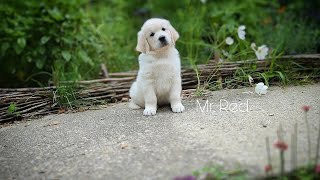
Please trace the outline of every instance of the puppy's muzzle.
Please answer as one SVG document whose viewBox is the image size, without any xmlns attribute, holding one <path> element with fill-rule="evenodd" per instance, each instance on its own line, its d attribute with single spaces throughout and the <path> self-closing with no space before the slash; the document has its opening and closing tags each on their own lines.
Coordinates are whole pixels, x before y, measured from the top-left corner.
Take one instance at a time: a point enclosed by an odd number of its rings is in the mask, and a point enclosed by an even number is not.
<svg viewBox="0 0 320 180">
<path fill-rule="evenodd" d="M 159 41 L 160 41 L 163 46 L 164 44 L 164 46 L 168 44 L 167 40 L 166 40 L 165 36 L 161 36 L 159 37 Z"/>
</svg>

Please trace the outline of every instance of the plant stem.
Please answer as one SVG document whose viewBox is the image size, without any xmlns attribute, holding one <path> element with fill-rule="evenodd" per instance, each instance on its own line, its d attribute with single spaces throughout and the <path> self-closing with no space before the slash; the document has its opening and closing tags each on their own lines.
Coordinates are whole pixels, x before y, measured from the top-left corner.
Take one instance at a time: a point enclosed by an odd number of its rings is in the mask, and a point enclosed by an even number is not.
<svg viewBox="0 0 320 180">
<path fill-rule="evenodd" d="M 280 176 L 282 180 L 283 176 L 284 178 L 285 166 L 284 151 L 282 150 L 280 150 L 280 169 L 281 167 L 280 172 Z"/>
<path fill-rule="evenodd" d="M 298 126 L 297 121 L 294 126 L 294 167 L 297 168 L 297 158 L 298 160 L 297 154 L 298 156 L 297 151 L 297 147 L 298 141 L 297 143 L 298 133 Z"/>
<path fill-rule="evenodd" d="M 310 131 L 309 124 L 307 118 L 307 112 L 305 112 L 305 119 L 307 131 L 307 135 L 308 145 L 308 160 L 310 164 L 311 162 L 311 142 Z"/>
<path fill-rule="evenodd" d="M 271 159 L 270 148 L 269 137 L 266 137 L 266 145 L 267 155 L 268 165 L 272 166 L 271 165 Z M 273 174 L 273 169 L 271 169 L 271 173 Z"/>
<path fill-rule="evenodd" d="M 319 154 L 320 144 L 320 121 L 319 123 L 318 132 L 317 147 L 315 161 L 315 165 L 319 164 L 318 163 Z"/>
<path fill-rule="evenodd" d="M 279 125 L 277 132 L 278 140 L 282 142 L 283 142 L 283 135 L 284 131 L 283 130 L 282 125 L 280 122 Z"/>
<path fill-rule="evenodd" d="M 292 172 L 296 167 L 295 162 L 295 154 L 294 141 L 295 141 L 294 138 L 295 140 L 294 136 L 295 136 L 293 132 L 291 135 L 291 168 Z"/>
<path fill-rule="evenodd" d="M 291 136 L 291 168 L 292 166 L 291 170 L 295 170 L 297 167 L 297 121 L 294 125 L 294 131 Z"/>
<path fill-rule="evenodd" d="M 291 137 L 291 161 L 292 169 L 291 169 L 292 171 L 296 169 L 297 167 L 297 121 L 294 125 L 294 131 Z"/>
</svg>

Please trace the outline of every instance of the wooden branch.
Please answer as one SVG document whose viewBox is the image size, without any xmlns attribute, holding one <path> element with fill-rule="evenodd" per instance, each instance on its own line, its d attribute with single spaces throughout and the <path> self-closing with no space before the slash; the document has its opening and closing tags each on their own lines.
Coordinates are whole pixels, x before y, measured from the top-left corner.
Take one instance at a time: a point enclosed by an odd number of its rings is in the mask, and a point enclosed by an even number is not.
<svg viewBox="0 0 320 180">
<path fill-rule="evenodd" d="M 109 78 L 109 74 L 105 64 L 103 62 L 101 65 L 101 68 L 103 75 L 104 78 Z"/>
<path fill-rule="evenodd" d="M 40 91 L 51 90 L 56 89 L 56 86 L 52 86 L 48 87 L 43 87 L 27 88 L 0 88 L 0 92 L 36 92 Z"/>
</svg>

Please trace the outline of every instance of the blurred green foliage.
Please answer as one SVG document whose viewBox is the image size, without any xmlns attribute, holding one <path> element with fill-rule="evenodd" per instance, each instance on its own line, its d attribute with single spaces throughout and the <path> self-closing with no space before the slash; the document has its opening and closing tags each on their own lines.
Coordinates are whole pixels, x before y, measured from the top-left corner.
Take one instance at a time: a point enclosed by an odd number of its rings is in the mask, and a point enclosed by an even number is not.
<svg viewBox="0 0 320 180">
<path fill-rule="evenodd" d="M 1 2 L 0 11 L 0 40 L 1 44 L 0 59 L 1 64 L 0 75 L 1 86 L 20 86 L 26 83 L 30 85 L 47 85 L 48 81 L 52 80 L 56 85 L 58 81 L 70 79 L 75 80 L 95 76 L 98 72 L 99 63 L 102 52 L 102 44 L 96 31 L 94 26 L 90 21 L 82 7 L 88 3 L 84 0 L 67 0 L 69 1 L 59 0 L 53 1 L 47 0 L 43 1 L 31 0 L 26 1 L 22 0 L 8 1 Z"/>
<path fill-rule="evenodd" d="M 235 1 L 231 0 L 224 1 L 212 0 L 207 0 L 205 4 L 198 0 L 181 0 L 177 1 L 167 0 L 156 1 L 144 0 L 133 0 L 129 1 L 119 0 L 99 1 L 97 0 L 92 2 L 88 11 L 89 15 L 100 28 L 101 35 L 106 43 L 107 57 L 106 62 L 110 71 L 130 70 L 137 67 L 137 57 L 138 53 L 134 51 L 136 43 L 136 35 L 145 20 L 151 17 L 160 17 L 168 19 L 178 31 L 180 34 L 180 38 L 177 43 L 177 47 L 179 51 L 184 65 L 193 65 L 199 63 L 203 63 L 212 58 L 214 53 L 221 53 L 222 49 L 227 51 L 231 54 L 225 59 L 232 60 L 244 60 L 250 58 L 255 58 L 254 51 L 250 48 L 250 44 L 254 42 L 258 45 L 266 44 L 270 49 L 278 53 L 288 54 L 309 53 L 315 53 L 319 51 L 320 41 L 319 19 L 307 14 L 319 4 L 317 1 L 311 0 L 307 2 L 300 0 L 289 1 L 279 0 L 239 0 Z M 237 36 L 237 28 L 241 25 L 246 25 L 246 41 L 239 40 Z M 227 36 L 231 36 L 238 42 L 232 46 L 228 46 L 223 43 Z"/>
<path fill-rule="evenodd" d="M 182 64 L 192 66 L 199 63 L 205 63 L 215 55 L 222 54 L 222 49 L 230 54 L 223 58 L 227 60 L 243 60 L 256 57 L 249 45 L 254 41 L 258 46 L 264 44 L 275 52 L 284 54 L 313 53 L 319 52 L 320 42 L 319 13 L 313 10 L 319 5 L 319 1 L 311 0 L 306 2 L 301 0 L 288 1 L 284 0 L 229 0 L 225 1 L 207 0 L 205 4 L 198 0 L 181 0 L 177 1 L 167 0 L 156 1 L 146 0 L 69 0 L 43 1 L 31 0 L 27 1 L 19 0 L 1 0 L 0 13 L 0 60 L 1 64 L 0 71 L 0 86 L 46 85 L 49 80 L 58 85 L 60 81 L 98 78 L 101 63 L 105 63 L 110 72 L 119 71 L 126 71 L 136 69 L 138 65 L 137 58 L 138 54 L 135 50 L 138 32 L 144 21 L 151 17 L 160 17 L 168 19 L 180 34 L 180 38 L 176 44 L 182 59 Z M 246 25 L 246 40 L 240 40 L 237 35 L 237 28 L 241 25 Z M 229 36 L 236 40 L 232 47 L 225 44 L 225 39 Z"/>
</svg>

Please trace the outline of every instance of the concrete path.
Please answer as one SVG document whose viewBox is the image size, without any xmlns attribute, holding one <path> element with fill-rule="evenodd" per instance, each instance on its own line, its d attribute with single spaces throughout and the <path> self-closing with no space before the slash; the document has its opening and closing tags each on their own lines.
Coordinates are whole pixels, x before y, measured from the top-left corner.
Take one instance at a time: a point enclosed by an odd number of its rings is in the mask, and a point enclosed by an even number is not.
<svg viewBox="0 0 320 180">
<path fill-rule="evenodd" d="M 142 110 L 129 110 L 126 103 L 107 106 L 98 110 L 91 110 L 83 112 L 47 116 L 40 119 L 18 123 L 0 128 L 0 179 L 143 179 L 171 179 L 178 175 L 186 175 L 209 164 L 222 165 L 227 169 L 241 168 L 248 169 L 250 176 L 263 174 L 263 168 L 267 163 L 265 143 L 265 136 L 270 137 L 270 143 L 274 143 L 277 139 L 276 131 L 281 121 L 285 134 L 285 140 L 289 142 L 294 123 L 298 121 L 298 158 L 299 164 L 304 164 L 307 159 L 307 149 L 306 130 L 301 107 L 306 104 L 312 107 L 308 115 L 311 127 L 312 147 L 312 157 L 315 153 L 318 124 L 320 120 L 320 84 L 311 85 L 280 88 L 281 87 L 270 87 L 268 93 L 262 96 L 253 93 L 253 88 L 215 91 L 203 97 L 184 98 L 183 104 L 186 108 L 186 112 L 179 114 L 173 114 L 168 106 L 159 109 L 156 116 L 150 117 L 142 117 Z M 275 170 L 279 160 L 277 150 L 271 146 L 272 161 Z M 290 145 L 285 159 L 289 160 L 290 154 Z M 204 104 L 208 100 L 208 112 Z M 289 163 L 286 168 L 291 168 Z"/>
</svg>

